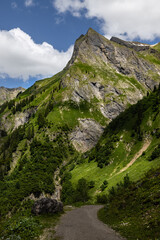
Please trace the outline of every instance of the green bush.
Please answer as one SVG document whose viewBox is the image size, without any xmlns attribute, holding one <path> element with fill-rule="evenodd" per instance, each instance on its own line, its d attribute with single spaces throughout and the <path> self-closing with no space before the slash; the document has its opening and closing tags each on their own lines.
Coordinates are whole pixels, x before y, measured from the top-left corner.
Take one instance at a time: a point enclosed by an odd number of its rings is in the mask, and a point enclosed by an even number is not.
<svg viewBox="0 0 160 240">
<path fill-rule="evenodd" d="M 10 239 L 10 240 L 13 239 L 22 240 L 35 239 L 35 238 L 38 234 L 41 226 L 40 225 L 39 221 L 34 219 L 33 217 L 19 217 L 21 218 L 14 220 L 16 221 L 10 221 L 5 225 L 6 232 L 4 236 L 6 235 L 7 236 L 3 238 L 7 240 Z"/>
<path fill-rule="evenodd" d="M 160 219 L 159 210 L 160 212 L 159 197 L 160 173 L 160 169 L 155 170 L 153 169 L 148 172 L 140 181 L 136 182 L 131 182 L 126 174 L 125 178 L 124 176 L 123 182 L 118 183 L 116 188 L 111 188 L 107 196 L 101 195 L 97 195 L 97 203 L 106 203 L 105 208 L 99 212 L 99 216 L 103 221 L 111 226 L 117 231 L 118 231 L 127 239 L 160 239 L 160 233 L 159 229 Z"/>
<path fill-rule="evenodd" d="M 103 191 L 107 188 L 108 184 L 108 181 L 104 180 L 103 184 L 100 186 L 101 190 L 102 191 Z"/>
<path fill-rule="evenodd" d="M 86 179 L 85 178 L 81 178 L 81 180 L 80 178 L 76 187 L 75 194 L 75 202 L 87 202 L 89 199 L 89 185 Z"/>
<path fill-rule="evenodd" d="M 96 199 L 97 203 L 104 204 L 106 204 L 108 200 L 107 195 L 105 194 L 98 194 L 96 197 Z"/>
<path fill-rule="evenodd" d="M 151 161 L 159 157 L 160 157 L 160 145 L 158 145 L 154 150 L 148 160 Z"/>
</svg>

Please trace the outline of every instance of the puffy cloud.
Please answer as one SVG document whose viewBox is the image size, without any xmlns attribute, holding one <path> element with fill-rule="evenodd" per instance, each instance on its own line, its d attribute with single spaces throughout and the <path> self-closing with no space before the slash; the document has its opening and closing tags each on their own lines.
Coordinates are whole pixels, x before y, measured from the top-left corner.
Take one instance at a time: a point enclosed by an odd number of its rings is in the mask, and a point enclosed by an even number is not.
<svg viewBox="0 0 160 240">
<path fill-rule="evenodd" d="M 80 17 L 80 11 L 85 7 L 85 3 L 84 3 L 79 0 L 66 0 L 68 1 L 62 0 L 56 0 L 54 3 L 56 8 L 57 8 L 59 12 L 61 12 L 70 11 L 73 15 L 78 17 L 79 15 Z"/>
<path fill-rule="evenodd" d="M 25 6 L 28 7 L 34 6 L 34 4 L 33 0 L 25 0 Z"/>
<path fill-rule="evenodd" d="M 109 37 L 113 36 L 117 36 L 128 39 L 133 39 L 139 37 L 140 39 L 153 40 L 157 37 L 160 37 L 160 30 L 159 26 L 160 18 L 160 1 L 158 0 L 97 0 L 54 0 L 53 2 L 54 6 L 59 12 L 63 13 L 67 11 L 71 12 L 75 16 L 80 16 L 82 11 L 85 10 L 85 18 L 93 18 L 95 17 L 101 20 L 102 24 L 102 29 L 105 35 Z"/>
<path fill-rule="evenodd" d="M 54 48 L 49 44 L 45 42 L 41 44 L 37 44 L 32 40 L 30 36 L 18 28 L 8 31 L 0 31 L 0 51 L 1 55 L 0 60 L 0 77 L 6 78 L 8 76 L 12 78 L 20 78 L 25 81 L 30 77 L 46 77 L 51 76 L 64 68 L 71 56 L 73 51 L 73 45 L 65 52 L 60 52 Z"/>
</svg>

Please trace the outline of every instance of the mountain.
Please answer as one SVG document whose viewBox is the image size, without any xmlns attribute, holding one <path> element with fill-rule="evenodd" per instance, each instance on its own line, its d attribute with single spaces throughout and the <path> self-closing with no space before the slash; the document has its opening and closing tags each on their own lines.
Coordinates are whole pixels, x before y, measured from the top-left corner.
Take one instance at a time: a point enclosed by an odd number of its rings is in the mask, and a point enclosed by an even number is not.
<svg viewBox="0 0 160 240">
<path fill-rule="evenodd" d="M 96 201 L 96 195 L 102 192 L 106 193 L 120 181 L 128 173 L 132 181 L 138 181 L 150 168 L 159 166 L 159 157 L 155 157 L 153 162 L 148 159 L 158 151 L 159 137 L 159 94 L 160 72 L 160 55 L 159 44 L 153 46 L 135 42 L 128 42 L 112 37 L 110 41 L 90 28 L 87 33 L 76 40 L 72 58 L 64 69 L 53 77 L 38 81 L 14 99 L 1 105 L 0 110 L 0 203 L 0 215 L 4 224 L 2 228 L 3 236 L 11 234 L 6 226 L 5 215 L 11 213 L 10 225 L 14 224 L 14 219 L 22 223 L 34 200 L 44 197 L 49 197 L 59 199 L 62 185 L 62 201 L 67 204 L 81 199 L 80 189 L 84 189 L 82 185 L 90 186 L 89 194 L 91 203 Z M 30 223 L 33 216 L 27 215 Z M 21 239 L 33 239 L 29 236 Z M 22 209 L 21 214 L 18 210 Z"/>
<path fill-rule="evenodd" d="M 23 114 L 17 111 L 12 118 L 5 116 L 5 124 L 2 117 L 2 125 L 6 131 L 11 131 L 16 127 L 29 121 L 29 117 L 35 112 L 38 113 L 51 98 L 55 106 L 46 117 L 51 123 L 55 117 L 56 125 L 62 126 L 66 124 L 73 129 L 69 137 L 76 150 L 82 152 L 90 150 L 95 144 L 103 131 L 103 127 L 122 112 L 130 105 L 135 103 L 144 96 L 160 82 L 160 53 L 154 47 L 139 43 L 129 42 L 129 48 L 126 41 L 120 41 L 115 38 L 108 40 L 90 28 L 86 35 L 81 37 L 76 41 L 72 58 L 62 72 L 49 79 L 38 81 L 19 98 L 16 103 L 24 100 L 31 95 L 36 99 L 30 102 L 30 105 L 23 108 Z"/>
<path fill-rule="evenodd" d="M 10 88 L 0 87 L 0 104 L 1 106 L 4 102 L 9 101 L 17 97 L 18 94 L 24 92 L 25 90 L 25 89 L 20 87 L 18 88 Z"/>
</svg>

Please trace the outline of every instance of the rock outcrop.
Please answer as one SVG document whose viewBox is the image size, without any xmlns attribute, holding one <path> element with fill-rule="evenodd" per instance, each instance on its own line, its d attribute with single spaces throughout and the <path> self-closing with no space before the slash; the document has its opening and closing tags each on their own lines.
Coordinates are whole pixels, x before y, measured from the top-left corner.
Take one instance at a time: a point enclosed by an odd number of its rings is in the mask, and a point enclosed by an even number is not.
<svg viewBox="0 0 160 240">
<path fill-rule="evenodd" d="M 13 119 L 8 118 L 8 114 L 4 114 L 2 118 L 1 124 L 0 125 L 1 129 L 2 129 L 8 132 L 8 131 L 13 130 L 26 123 L 27 123 L 32 116 L 32 115 L 36 113 L 37 109 L 37 107 L 32 107 L 34 108 L 27 109 L 23 112 L 18 112 L 11 118 Z"/>
<path fill-rule="evenodd" d="M 83 153 L 84 152 L 88 151 L 95 146 L 103 132 L 104 128 L 98 123 L 95 120 L 91 119 L 79 119 L 79 126 L 77 126 L 69 136 L 72 143 L 76 149 L 78 151 Z"/>
<path fill-rule="evenodd" d="M 7 101 L 11 100 L 15 98 L 16 98 L 17 95 L 25 91 L 25 89 L 21 87 L 17 88 L 10 88 L 0 87 L 0 105 Z"/>
<path fill-rule="evenodd" d="M 54 214 L 60 212 L 64 211 L 63 210 L 63 206 L 62 202 L 59 202 L 56 200 L 48 198 L 43 198 L 35 202 L 32 208 L 31 212 L 36 215 L 47 214 Z"/>
</svg>

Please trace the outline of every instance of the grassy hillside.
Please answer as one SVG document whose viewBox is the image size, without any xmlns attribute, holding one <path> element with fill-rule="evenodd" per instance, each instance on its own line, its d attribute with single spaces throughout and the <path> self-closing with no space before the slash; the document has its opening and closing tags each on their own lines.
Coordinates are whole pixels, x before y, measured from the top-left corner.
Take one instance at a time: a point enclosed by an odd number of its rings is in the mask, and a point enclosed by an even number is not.
<svg viewBox="0 0 160 240">
<path fill-rule="evenodd" d="M 101 186 L 106 179 L 108 182 L 108 187 L 103 190 L 103 193 L 107 193 L 110 189 L 122 180 L 127 173 L 132 181 L 136 181 L 142 177 L 148 171 L 153 168 L 158 168 L 160 165 L 160 154 L 158 148 L 160 141 L 160 90 L 158 89 L 145 97 L 135 105 L 132 106 L 109 124 L 97 145 L 92 151 L 86 153 L 69 166 L 65 168 L 67 172 L 71 168 L 70 172 L 72 176 L 71 181 L 74 187 L 80 178 L 84 178 L 90 181 L 95 181 L 95 186 L 90 191 L 93 201 L 95 201 L 95 196 L 101 192 Z"/>
</svg>

